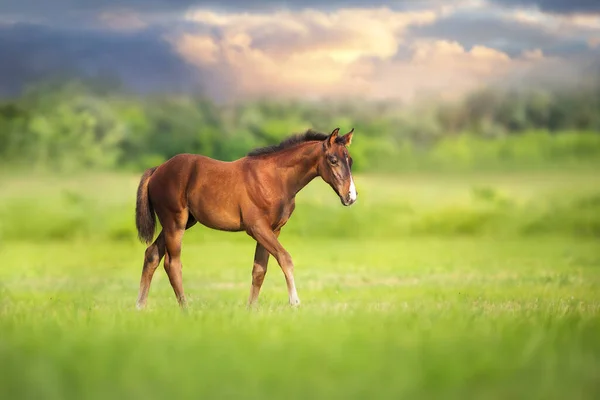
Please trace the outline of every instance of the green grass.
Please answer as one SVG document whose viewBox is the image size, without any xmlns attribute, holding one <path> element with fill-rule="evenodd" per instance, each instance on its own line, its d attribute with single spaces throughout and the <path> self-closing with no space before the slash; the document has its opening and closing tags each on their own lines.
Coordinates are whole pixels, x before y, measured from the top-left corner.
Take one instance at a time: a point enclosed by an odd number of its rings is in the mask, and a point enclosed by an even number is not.
<svg viewBox="0 0 600 400">
<path fill-rule="evenodd" d="M 316 238 L 345 237 L 359 239 L 383 239 L 421 236 L 450 237 L 460 236 L 505 238 L 558 235 L 592 238 L 600 238 L 600 175 L 594 170 L 490 174 L 444 174 L 434 175 L 412 174 L 391 176 L 377 175 L 357 175 L 356 180 L 360 200 L 350 208 L 344 207 L 328 185 L 318 178 L 298 194 L 296 211 L 284 231 L 293 237 Z M 140 175 L 87 174 L 71 176 L 25 176 L 14 178 L 0 177 L 0 240 L 105 240 L 134 242 L 137 236 L 133 222 L 135 195 Z M 223 235 L 211 231 L 194 229 L 187 234 L 197 240 L 221 238 L 237 240 L 237 236 Z"/>
<path fill-rule="evenodd" d="M 156 272 L 145 312 L 135 310 L 144 246 L 131 238 L 133 200 L 137 176 L 53 177 L 3 180 L 0 189 L 2 233 L 0 248 L 0 397 L 9 399 L 206 398 L 347 399 L 351 398 L 464 399 L 594 399 L 600 396 L 600 248 L 595 224 L 599 189 L 595 172 L 500 175 L 356 177 L 360 202 L 345 209 L 327 186 L 316 182 L 300 195 L 296 212 L 280 237 L 296 263 L 296 282 L 302 304 L 299 309 L 289 309 L 283 273 L 272 259 L 257 310 L 246 311 L 254 244 L 245 234 L 211 232 L 199 226 L 186 233 L 183 250 L 184 285 L 190 304 L 189 314 L 180 313 L 163 268 Z"/>
</svg>

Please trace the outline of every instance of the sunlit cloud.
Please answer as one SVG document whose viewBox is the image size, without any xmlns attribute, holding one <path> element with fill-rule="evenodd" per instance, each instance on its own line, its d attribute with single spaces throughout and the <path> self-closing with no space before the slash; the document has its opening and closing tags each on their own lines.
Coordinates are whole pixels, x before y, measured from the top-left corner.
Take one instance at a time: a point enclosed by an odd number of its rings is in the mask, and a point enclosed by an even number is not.
<svg viewBox="0 0 600 400">
<path fill-rule="evenodd" d="M 467 50 L 459 42 L 439 40 L 406 40 L 405 33 L 407 27 L 432 24 L 444 13 L 450 12 L 447 8 L 413 12 L 404 12 L 381 8 L 377 9 L 343 9 L 328 13 L 314 10 L 270 13 L 218 13 L 202 9 L 187 14 L 187 19 L 196 23 L 206 32 L 217 30 L 218 33 L 192 33 L 170 36 L 169 40 L 180 55 L 191 64 L 230 74 L 229 79 L 238 96 L 274 95 L 325 96 L 366 96 L 372 98 L 396 98 L 409 99 L 423 91 L 438 90 L 449 93 L 459 93 L 482 83 L 488 78 L 497 76 L 545 60 L 541 49 L 530 49 L 515 60 L 505 53 L 485 46 L 475 46 Z M 404 57 L 397 56 L 401 47 L 408 54 Z"/>
</svg>

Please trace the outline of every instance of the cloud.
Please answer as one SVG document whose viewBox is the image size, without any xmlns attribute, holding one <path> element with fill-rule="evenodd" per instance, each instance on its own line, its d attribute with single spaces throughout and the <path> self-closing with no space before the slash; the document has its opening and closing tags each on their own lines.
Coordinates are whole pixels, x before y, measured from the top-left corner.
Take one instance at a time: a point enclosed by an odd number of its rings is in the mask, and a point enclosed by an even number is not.
<svg viewBox="0 0 600 400">
<path fill-rule="evenodd" d="M 546 12 L 562 14 L 593 13 L 600 13 L 600 3 L 596 0 L 493 0 L 494 3 L 510 7 L 515 7 L 536 8 L 542 11 Z"/>
<path fill-rule="evenodd" d="M 505 79 L 517 73 L 526 73 L 535 68 L 541 68 L 552 60 L 544 56 L 539 48 L 524 52 L 517 57 L 509 57 L 506 53 L 483 46 L 477 46 L 467 49 L 457 42 L 440 40 L 421 40 L 411 45 L 412 57 L 406 61 L 389 60 L 377 63 L 373 66 L 367 91 L 373 98 L 398 98 L 409 100 L 422 93 L 427 93 L 446 98 L 454 98 L 462 95 L 466 92 L 499 79 Z"/>
<path fill-rule="evenodd" d="M 597 38 L 600 37 L 600 14 L 571 14 L 567 15 L 559 14 L 551 14 L 534 10 L 525 11 L 519 10 L 508 12 L 504 15 L 505 20 L 510 21 L 528 29 L 535 30 L 542 32 L 548 37 L 553 39 L 549 46 L 546 46 L 547 50 L 566 55 L 584 51 L 587 48 L 594 48 L 594 44 Z"/>
<path fill-rule="evenodd" d="M 482 45 L 500 50 L 512 55 L 516 55 L 527 49 L 536 48 L 542 48 L 547 49 L 557 44 L 558 37 L 554 34 L 526 24 L 492 15 L 473 16 L 468 14 L 455 14 L 430 25 L 411 28 L 410 35 L 414 38 L 427 38 L 437 40 L 445 40 L 456 41 L 467 47 Z"/>
<path fill-rule="evenodd" d="M 205 33 L 173 35 L 168 38 L 181 56 L 193 65 L 229 72 L 239 95 L 248 94 L 304 93 L 331 94 L 344 92 L 346 86 L 358 87 L 366 84 L 359 75 L 353 72 L 352 65 L 363 58 L 386 59 L 394 57 L 402 40 L 402 33 L 409 25 L 432 23 L 437 17 L 436 13 L 429 11 L 408 12 L 403 13 L 382 8 L 378 9 L 346 9 L 328 13 L 312 10 L 297 12 L 283 11 L 275 13 L 217 13 L 205 10 L 190 12 L 186 17 L 197 24 Z"/>
<path fill-rule="evenodd" d="M 445 11 L 427 11 L 401 12 L 379 7 L 379 9 L 349 9 L 330 12 L 314 11 L 242 14 L 198 10 L 187 14 L 188 20 L 196 22 L 201 32 L 169 36 L 169 40 L 180 55 L 192 65 L 226 74 L 237 97 L 262 95 L 314 97 L 325 96 L 362 96 L 368 98 L 396 98 L 409 99 L 423 91 L 438 91 L 446 94 L 461 93 L 494 78 L 541 64 L 549 60 L 539 47 L 526 48 L 513 57 L 506 53 L 485 45 L 475 45 L 468 49 L 457 41 L 424 38 L 407 40 L 407 29 L 417 26 L 426 27 L 436 22 Z"/>
<path fill-rule="evenodd" d="M 312 10 L 297 12 L 258 13 L 254 14 L 240 13 L 225 14 L 202 10 L 188 13 L 187 19 L 195 22 L 200 26 L 217 29 L 225 36 L 241 34 L 252 38 L 252 47 L 271 54 L 277 54 L 283 57 L 291 55 L 289 53 L 328 56 L 334 59 L 344 58 L 348 60 L 353 60 L 361 56 L 372 56 L 387 57 L 393 55 L 401 38 L 401 34 L 408 26 L 428 24 L 436 20 L 437 14 L 433 11 L 407 12 L 395 12 L 385 8 L 377 9 L 343 9 L 328 13 Z"/>
<path fill-rule="evenodd" d="M 600 36 L 600 15 L 588 14 L 553 14 L 534 9 L 505 9 L 490 6 L 483 10 L 474 10 L 462 9 L 443 18 L 431 25 L 411 29 L 411 33 L 416 37 L 426 37 L 434 39 L 457 40 L 463 45 L 470 46 L 481 44 L 501 50 L 513 55 L 517 54 L 528 48 L 542 48 L 546 54 L 559 54 L 564 51 L 568 52 L 575 48 L 586 48 L 585 44 L 592 38 Z"/>
<path fill-rule="evenodd" d="M 517 10 L 508 11 L 503 13 L 503 18 L 510 18 L 518 22 L 532 26 L 536 26 L 560 36 L 578 34 L 583 34 L 591 32 L 596 32 L 600 31 L 600 14 L 573 14 L 565 15 L 548 13 L 537 10 Z"/>
</svg>

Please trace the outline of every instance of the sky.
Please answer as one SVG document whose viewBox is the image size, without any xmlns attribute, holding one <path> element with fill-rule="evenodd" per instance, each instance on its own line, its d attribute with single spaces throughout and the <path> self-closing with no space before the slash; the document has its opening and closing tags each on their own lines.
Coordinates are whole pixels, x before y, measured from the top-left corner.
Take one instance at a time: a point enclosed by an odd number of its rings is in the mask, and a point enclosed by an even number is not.
<svg viewBox="0 0 600 400">
<path fill-rule="evenodd" d="M 115 74 L 130 88 L 137 91 L 201 91 L 218 100 L 242 99 L 256 97 L 396 99 L 409 100 L 423 94 L 452 97 L 487 84 L 526 85 L 536 81 L 551 82 L 576 82 L 584 80 L 592 67 L 600 65 L 600 1 L 596 0 L 397 0 L 393 1 L 341 0 L 324 1 L 232 0 L 3 0 L 0 4 L 0 95 L 15 94 L 30 82 L 59 73 L 88 74 Z"/>
</svg>

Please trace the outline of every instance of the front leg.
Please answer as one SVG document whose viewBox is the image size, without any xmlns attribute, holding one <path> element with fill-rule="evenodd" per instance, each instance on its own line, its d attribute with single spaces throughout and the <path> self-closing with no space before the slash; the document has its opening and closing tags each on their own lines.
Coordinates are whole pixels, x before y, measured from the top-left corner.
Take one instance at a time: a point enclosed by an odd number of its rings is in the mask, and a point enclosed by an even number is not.
<svg viewBox="0 0 600 400">
<path fill-rule="evenodd" d="M 290 305 L 297 306 L 301 303 L 296 290 L 293 273 L 294 266 L 290 255 L 281 244 L 278 239 L 279 232 L 274 232 L 267 223 L 262 221 L 253 225 L 248 231 L 249 235 L 251 236 L 271 254 L 275 257 L 283 272 L 286 280 Z"/>
</svg>

